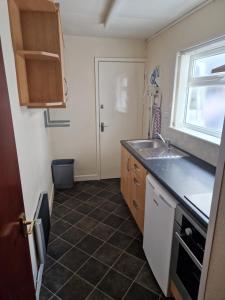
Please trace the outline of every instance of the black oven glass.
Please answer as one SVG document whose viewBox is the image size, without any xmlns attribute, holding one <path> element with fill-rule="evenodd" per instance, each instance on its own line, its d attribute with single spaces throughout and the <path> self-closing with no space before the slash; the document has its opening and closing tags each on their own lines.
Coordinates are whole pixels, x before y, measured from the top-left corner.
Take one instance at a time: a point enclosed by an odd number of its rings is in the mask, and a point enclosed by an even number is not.
<svg viewBox="0 0 225 300">
<path fill-rule="evenodd" d="M 179 244 L 178 256 L 176 273 L 179 278 L 193 300 L 197 300 L 198 296 L 198 292 L 200 280 L 201 272 L 196 266 L 187 253 L 183 248 L 182 245 Z"/>
</svg>

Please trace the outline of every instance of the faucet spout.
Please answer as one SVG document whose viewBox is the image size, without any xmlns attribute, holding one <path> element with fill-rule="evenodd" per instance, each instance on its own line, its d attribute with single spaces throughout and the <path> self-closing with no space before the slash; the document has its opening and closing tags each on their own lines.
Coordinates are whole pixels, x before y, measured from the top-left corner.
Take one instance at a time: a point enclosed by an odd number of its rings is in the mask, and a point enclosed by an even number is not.
<svg viewBox="0 0 225 300">
<path fill-rule="evenodd" d="M 158 139 L 162 139 L 160 140 L 165 144 L 166 144 L 166 140 L 164 139 L 160 133 L 157 133 L 157 136 L 160 138 Z"/>
</svg>

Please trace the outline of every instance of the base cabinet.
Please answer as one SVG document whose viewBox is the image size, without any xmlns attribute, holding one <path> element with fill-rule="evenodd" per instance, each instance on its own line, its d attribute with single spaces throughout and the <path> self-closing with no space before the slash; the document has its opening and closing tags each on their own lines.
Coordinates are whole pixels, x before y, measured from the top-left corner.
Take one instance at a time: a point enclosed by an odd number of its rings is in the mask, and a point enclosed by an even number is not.
<svg viewBox="0 0 225 300">
<path fill-rule="evenodd" d="M 146 178 L 147 172 L 145 168 L 122 146 L 121 151 L 121 192 L 135 220 L 138 226 L 142 233 L 144 228 L 144 218 L 145 198 Z"/>
</svg>

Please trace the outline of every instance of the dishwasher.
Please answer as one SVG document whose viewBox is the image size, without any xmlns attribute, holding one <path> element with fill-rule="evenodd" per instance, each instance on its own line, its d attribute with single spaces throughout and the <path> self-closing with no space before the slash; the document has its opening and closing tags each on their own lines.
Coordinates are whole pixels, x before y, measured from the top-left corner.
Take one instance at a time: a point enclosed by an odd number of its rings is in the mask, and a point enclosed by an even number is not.
<svg viewBox="0 0 225 300">
<path fill-rule="evenodd" d="M 146 188 L 145 211 L 144 232 L 143 247 L 146 257 L 154 275 L 165 296 L 169 296 L 170 263 L 171 257 L 175 211 L 177 203 L 175 199 L 149 174 L 146 178 Z"/>
</svg>

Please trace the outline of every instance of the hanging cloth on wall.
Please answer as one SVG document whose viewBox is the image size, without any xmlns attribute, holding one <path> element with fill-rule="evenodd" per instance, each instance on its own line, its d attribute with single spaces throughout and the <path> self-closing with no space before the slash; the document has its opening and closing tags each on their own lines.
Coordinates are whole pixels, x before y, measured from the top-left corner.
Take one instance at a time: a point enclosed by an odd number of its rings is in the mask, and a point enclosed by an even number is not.
<svg viewBox="0 0 225 300">
<path fill-rule="evenodd" d="M 157 138 L 157 133 L 161 133 L 161 106 L 155 103 L 154 103 L 152 107 L 152 138 Z"/>
</svg>

